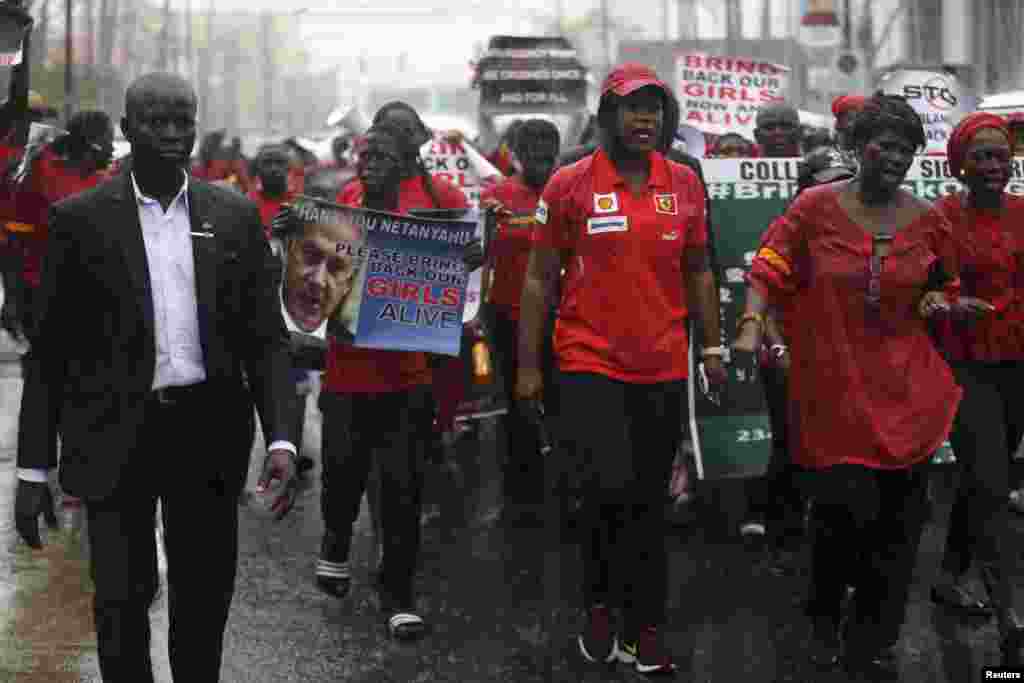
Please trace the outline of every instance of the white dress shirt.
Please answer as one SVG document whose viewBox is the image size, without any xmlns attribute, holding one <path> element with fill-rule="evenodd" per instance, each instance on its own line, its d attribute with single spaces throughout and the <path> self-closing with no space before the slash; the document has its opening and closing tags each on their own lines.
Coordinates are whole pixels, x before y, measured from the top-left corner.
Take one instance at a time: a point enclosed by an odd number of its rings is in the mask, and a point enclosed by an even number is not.
<svg viewBox="0 0 1024 683">
<path fill-rule="evenodd" d="M 131 178 L 139 214 L 150 279 L 153 304 L 155 347 L 155 370 L 152 386 L 154 390 L 171 386 L 187 386 L 205 381 L 206 374 L 199 332 L 194 260 L 188 199 L 188 175 L 184 173 L 182 186 L 165 211 L 159 201 L 142 193 L 132 173 Z M 40 482 L 46 481 L 46 470 L 19 468 L 18 475 L 21 480 Z M 288 441 L 274 441 L 267 450 L 284 449 L 296 454 L 296 447 Z"/>
</svg>

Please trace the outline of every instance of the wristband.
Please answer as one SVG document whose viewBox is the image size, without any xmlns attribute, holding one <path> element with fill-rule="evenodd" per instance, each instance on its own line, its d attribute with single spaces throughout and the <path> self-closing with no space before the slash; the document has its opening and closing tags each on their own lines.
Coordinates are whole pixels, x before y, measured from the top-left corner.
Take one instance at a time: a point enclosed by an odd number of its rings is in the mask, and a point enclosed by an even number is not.
<svg viewBox="0 0 1024 683">
<path fill-rule="evenodd" d="M 746 313 L 739 320 L 736 328 L 738 333 L 742 329 L 743 325 L 750 321 L 756 322 L 763 330 L 764 326 L 764 318 L 762 314 L 756 313 Z"/>
<path fill-rule="evenodd" d="M 720 358 L 724 357 L 725 353 L 725 348 L 722 346 L 716 346 L 714 347 L 708 347 L 704 348 L 701 352 L 701 357 L 716 357 Z"/>
</svg>

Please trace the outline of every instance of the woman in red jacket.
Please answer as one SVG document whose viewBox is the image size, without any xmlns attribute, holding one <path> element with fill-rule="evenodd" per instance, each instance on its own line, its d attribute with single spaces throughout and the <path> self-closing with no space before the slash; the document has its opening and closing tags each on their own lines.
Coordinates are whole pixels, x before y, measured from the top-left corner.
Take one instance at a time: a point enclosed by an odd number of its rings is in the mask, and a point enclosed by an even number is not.
<svg viewBox="0 0 1024 683">
<path fill-rule="evenodd" d="M 776 222 L 755 257 L 750 271 L 746 307 L 735 346 L 737 361 L 749 360 L 761 344 L 766 306 L 800 311 L 789 321 L 790 451 L 794 463 L 812 470 L 818 489 L 814 507 L 811 592 L 808 609 L 813 625 L 812 661 L 830 668 L 838 662 L 843 602 L 848 584 L 856 588 L 847 624 L 843 663 L 871 680 L 890 680 L 899 674 L 893 647 L 899 636 L 926 505 L 925 465 L 949 433 L 961 394 L 950 370 L 933 346 L 924 317 L 949 309 L 945 290 L 956 291 L 957 255 L 949 224 L 939 212 L 900 187 L 925 137 L 921 119 L 903 98 L 878 94 L 869 99 L 850 130 L 862 171 L 855 179 L 805 190 Z"/>
<path fill-rule="evenodd" d="M 951 516 L 942 577 L 932 590 L 933 600 L 964 611 L 989 611 L 989 605 L 969 591 L 963 579 L 976 556 L 995 608 L 1004 647 L 1014 654 L 1019 650 L 1024 627 L 1013 606 L 1010 578 L 1014 567 L 1012 535 L 1007 507 L 1010 459 L 1024 435 L 1024 413 L 1019 405 L 1024 384 L 1024 199 L 1004 191 L 1012 172 L 1011 137 L 1004 118 L 981 112 L 969 115 L 958 124 L 947 143 L 950 171 L 967 189 L 942 198 L 936 205 L 952 223 L 961 265 L 961 286 L 968 318 L 949 321 L 940 335 L 941 346 L 964 393 L 951 439 L 961 476 Z"/>
<path fill-rule="evenodd" d="M 541 398 L 545 387 L 541 360 L 548 303 L 558 286 L 563 263 L 554 345 L 560 375 L 558 407 L 561 436 L 579 458 L 582 471 L 581 535 L 584 544 L 582 584 L 588 623 L 576 642 L 582 657 L 592 663 L 623 662 L 643 674 L 671 674 L 676 668 L 657 630 L 665 618 L 667 579 L 664 505 L 685 416 L 688 337 L 686 322 L 691 305 L 703 323 L 704 363 L 714 382 L 725 380 L 719 331 L 718 291 L 709 263 L 704 191 L 695 172 L 659 154 L 675 131 L 664 123 L 674 95 L 648 66 L 627 63 L 614 69 L 603 83 L 598 116 L 602 142 L 598 150 L 557 171 L 547 184 L 536 210 L 531 252 L 521 302 L 517 399 L 528 402 Z M 622 608 L 622 622 L 615 627 L 613 609 Z"/>
<path fill-rule="evenodd" d="M 347 594 L 350 585 L 349 554 L 353 532 L 373 456 L 381 476 L 382 558 L 378 576 L 379 601 L 388 618 L 389 633 L 398 638 L 415 638 L 422 634 L 425 624 L 416 609 L 413 583 L 420 543 L 420 517 L 426 435 L 430 433 L 434 414 L 430 369 L 425 353 L 362 349 L 331 339 L 319 406 L 323 416 L 322 457 L 323 461 L 321 502 L 325 528 L 320 560 L 316 572 L 317 583 L 325 591 L 340 598 Z M 436 183 L 421 169 L 418 146 L 405 129 L 382 121 L 367 132 L 359 164 L 359 180 L 346 187 L 338 201 L 343 204 L 396 213 L 425 208 L 463 208 L 467 201 L 457 188 Z"/>
</svg>

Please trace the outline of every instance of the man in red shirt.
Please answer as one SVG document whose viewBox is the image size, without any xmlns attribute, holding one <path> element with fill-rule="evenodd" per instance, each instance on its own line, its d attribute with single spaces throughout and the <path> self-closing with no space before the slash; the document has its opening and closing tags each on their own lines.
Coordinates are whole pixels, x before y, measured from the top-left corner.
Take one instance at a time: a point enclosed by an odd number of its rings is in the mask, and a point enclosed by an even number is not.
<svg viewBox="0 0 1024 683">
<path fill-rule="evenodd" d="M 560 373 L 559 422 L 564 440 L 578 458 L 582 482 L 583 593 L 589 620 L 577 643 L 584 659 L 595 664 L 620 660 L 644 674 L 670 674 L 676 669 L 657 632 L 665 617 L 667 578 L 663 504 L 685 417 L 685 382 L 688 375 L 687 319 L 692 305 L 702 322 L 704 363 L 710 380 L 717 384 L 725 380 L 720 342 L 718 290 L 709 264 L 704 195 L 699 179 L 689 168 L 666 159 L 657 151 L 672 93 L 648 66 L 627 63 L 612 70 L 603 85 L 598 115 L 602 144 L 596 152 L 560 170 L 548 181 L 537 209 L 530 259 L 521 299 L 519 366 L 516 394 L 520 401 L 536 401 L 544 392 L 541 353 L 547 302 L 554 293 L 564 263 L 554 343 Z M 622 621 L 614 627 L 611 609 L 622 607 Z"/>
<path fill-rule="evenodd" d="M 383 522 L 383 556 L 378 573 L 378 589 L 382 608 L 388 617 L 389 634 L 400 639 L 416 638 L 423 633 L 424 623 L 415 606 L 414 578 L 420 543 L 420 520 L 423 477 L 424 443 L 431 430 L 434 409 L 431 388 L 432 375 L 425 353 L 358 348 L 334 338 L 330 340 L 320 404 L 323 417 L 322 472 L 322 507 L 325 531 L 315 579 L 323 591 L 344 598 L 350 586 L 349 554 L 353 531 L 373 457 L 381 477 L 380 510 Z M 367 134 L 359 165 L 359 180 L 348 184 L 337 199 L 342 204 L 404 214 L 414 209 L 467 207 L 466 199 L 459 189 L 428 175 L 419 160 L 419 146 L 406 129 L 384 121 L 375 124 Z"/>
<path fill-rule="evenodd" d="M 503 475 L 504 518 L 524 522 L 543 500 L 543 487 L 540 475 L 539 447 L 535 430 L 514 399 L 514 383 L 518 368 L 519 312 L 523 286 L 530 252 L 535 212 L 541 193 L 554 170 L 560 147 L 560 133 L 555 125 L 543 119 L 530 119 L 521 124 L 510 144 L 522 170 L 481 194 L 481 205 L 496 207 L 499 217 L 497 231 L 489 250 L 490 266 L 494 276 L 489 293 L 489 306 L 494 326 L 493 333 L 501 364 L 501 372 L 508 397 L 508 414 L 504 425 L 507 444 Z M 548 410 L 554 408 L 549 399 Z"/>
<path fill-rule="evenodd" d="M 108 114 L 94 110 L 78 112 L 67 125 L 68 133 L 47 146 L 32 163 L 31 169 L 22 186 L 15 192 L 16 219 L 26 230 L 18 234 L 18 250 L 20 261 L 18 284 L 5 293 L 19 316 L 21 328 L 31 342 L 36 319 L 36 303 L 41 282 L 42 263 L 48 246 L 48 216 L 50 207 L 56 202 L 95 186 L 107 178 L 106 170 L 113 156 L 113 126 Z M 38 361 L 31 350 L 22 357 L 23 382 L 17 446 L 19 452 L 47 452 L 47 461 L 52 467 L 57 465 L 57 416 L 47 399 L 48 393 L 43 387 Z M 66 496 L 65 503 L 74 500 Z"/>
<path fill-rule="evenodd" d="M 288 178 L 291 159 L 287 149 L 280 145 L 267 145 L 260 150 L 255 161 L 256 171 L 260 181 L 260 187 L 252 189 L 248 196 L 257 203 L 267 238 L 271 238 L 271 222 L 283 204 L 291 203 L 295 196 L 288 186 Z"/>
</svg>

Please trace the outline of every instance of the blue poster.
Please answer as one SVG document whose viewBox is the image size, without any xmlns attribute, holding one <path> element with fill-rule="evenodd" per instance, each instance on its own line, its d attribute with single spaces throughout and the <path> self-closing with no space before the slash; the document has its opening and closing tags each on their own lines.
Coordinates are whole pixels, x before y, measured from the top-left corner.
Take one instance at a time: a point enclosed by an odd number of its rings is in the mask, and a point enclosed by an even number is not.
<svg viewBox="0 0 1024 683">
<path fill-rule="evenodd" d="M 463 313 L 469 276 L 462 261 L 462 251 L 475 237 L 479 221 L 475 214 L 467 220 L 439 220 L 347 207 L 304 196 L 293 207 L 303 227 L 286 247 L 282 293 L 282 305 L 289 328 L 318 336 L 327 335 L 357 347 L 406 351 L 420 351 L 455 356 L 460 354 Z"/>
</svg>

